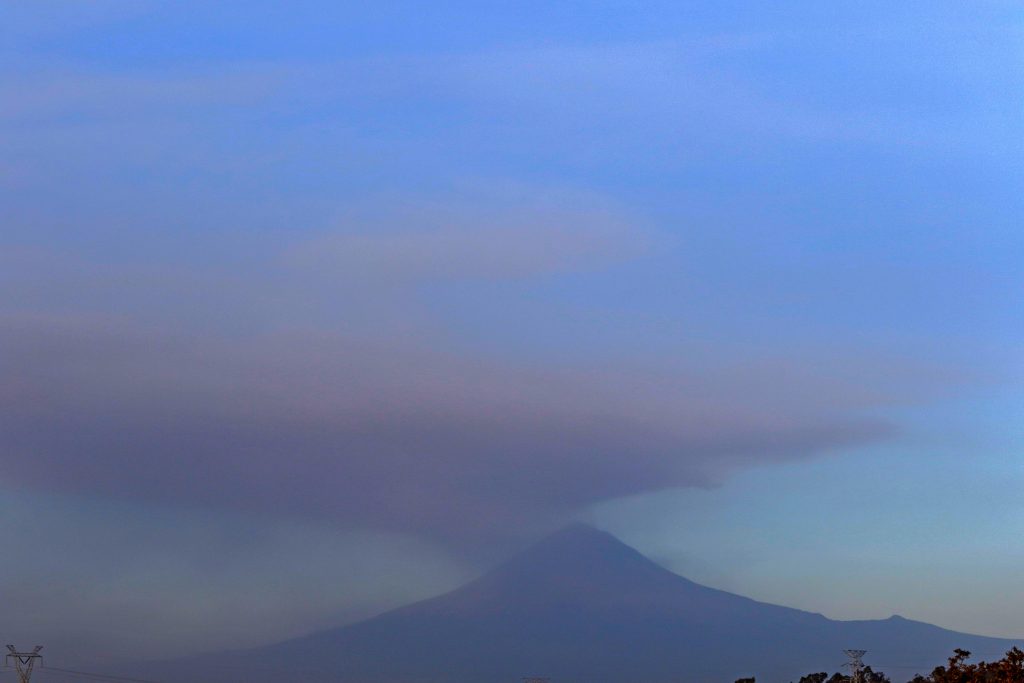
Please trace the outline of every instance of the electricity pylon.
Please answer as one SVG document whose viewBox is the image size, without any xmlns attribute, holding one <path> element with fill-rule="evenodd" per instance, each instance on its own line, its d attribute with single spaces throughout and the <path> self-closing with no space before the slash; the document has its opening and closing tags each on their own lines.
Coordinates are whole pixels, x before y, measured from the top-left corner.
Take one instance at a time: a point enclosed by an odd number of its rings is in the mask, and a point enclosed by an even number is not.
<svg viewBox="0 0 1024 683">
<path fill-rule="evenodd" d="M 867 650 L 862 650 L 848 649 L 844 651 L 850 661 L 843 665 L 851 670 L 851 683 L 863 683 L 863 676 L 862 674 L 864 666 L 862 659 Z"/>
<path fill-rule="evenodd" d="M 32 672 L 37 661 L 41 660 L 42 656 L 38 654 L 42 647 L 38 645 L 30 652 L 18 652 L 13 645 L 8 644 L 7 647 L 10 652 L 5 658 L 5 663 L 13 659 L 20 683 L 30 683 Z"/>
</svg>

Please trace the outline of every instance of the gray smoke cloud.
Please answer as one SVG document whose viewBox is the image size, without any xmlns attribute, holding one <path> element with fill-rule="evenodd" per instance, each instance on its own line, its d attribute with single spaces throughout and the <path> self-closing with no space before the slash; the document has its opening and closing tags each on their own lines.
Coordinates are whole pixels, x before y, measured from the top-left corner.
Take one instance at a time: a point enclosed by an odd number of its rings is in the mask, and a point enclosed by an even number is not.
<svg viewBox="0 0 1024 683">
<path fill-rule="evenodd" d="M 28 487 L 166 502 L 307 514 L 349 525 L 456 538 L 536 529 L 599 501 L 675 486 L 711 486 L 737 468 L 798 458 L 883 436 L 890 431 L 886 424 L 830 414 L 827 395 L 813 406 L 795 405 L 788 399 L 762 405 L 743 396 L 701 396 L 706 377 L 689 386 L 685 379 L 618 377 L 610 372 L 529 368 L 462 359 L 419 348 L 370 345 L 331 335 L 266 337 L 235 342 L 166 337 L 104 326 L 7 319 L 3 321 L 2 464 L 13 482 Z"/>
<path fill-rule="evenodd" d="M 733 360 L 726 351 L 696 346 L 667 358 L 565 361 L 490 351 L 466 343 L 437 314 L 438 288 L 456 283 L 487 295 L 486 283 L 530 284 L 560 275 L 608 270 L 644 257 L 657 238 L 606 207 L 580 208 L 581 201 L 540 201 L 525 207 L 495 199 L 474 206 L 411 206 L 384 217 L 351 219 L 332 231 L 245 251 L 245 241 L 217 245 L 223 253 L 234 246 L 238 264 L 120 265 L 42 251 L 8 252 L 5 284 L 18 295 L 0 320 L 0 461 L 11 484 L 35 490 L 177 505 L 305 516 L 347 528 L 411 534 L 468 547 L 493 539 L 530 536 L 553 526 L 598 502 L 669 488 L 715 486 L 738 469 L 803 458 L 887 436 L 893 426 L 866 416 L 871 408 L 922 389 L 920 377 L 866 357 L 829 364 L 827 355 Z"/>
</svg>

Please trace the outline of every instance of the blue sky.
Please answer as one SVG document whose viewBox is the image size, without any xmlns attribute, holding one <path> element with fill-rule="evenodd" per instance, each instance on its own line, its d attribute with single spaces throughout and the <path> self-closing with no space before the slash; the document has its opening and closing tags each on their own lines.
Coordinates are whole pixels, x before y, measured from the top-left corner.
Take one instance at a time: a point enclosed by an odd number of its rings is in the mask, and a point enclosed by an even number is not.
<svg viewBox="0 0 1024 683">
<path fill-rule="evenodd" d="M 1024 17 L 1015 3 L 626 2 L 381 4 L 320 2 L 39 2 L 6 4 L 0 35 L 0 325 L 3 425 L 0 525 L 13 544 L 51 547 L 4 563 L 0 627 L 23 640 L 45 640 L 74 657 L 164 653 L 261 643 L 355 618 L 456 585 L 512 549 L 574 517 L 592 521 L 697 581 L 844 619 L 898 614 L 972 632 L 1024 637 L 1019 581 L 1024 527 L 1021 362 Z"/>
</svg>

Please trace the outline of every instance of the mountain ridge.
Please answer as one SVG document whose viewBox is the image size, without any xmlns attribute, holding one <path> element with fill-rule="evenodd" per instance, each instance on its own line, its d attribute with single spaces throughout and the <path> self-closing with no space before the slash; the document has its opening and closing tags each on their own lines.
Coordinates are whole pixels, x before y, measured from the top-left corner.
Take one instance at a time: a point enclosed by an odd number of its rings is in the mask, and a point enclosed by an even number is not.
<svg viewBox="0 0 1024 683">
<path fill-rule="evenodd" d="M 658 683 L 683 680 L 727 683 L 742 676 L 755 675 L 766 681 L 784 683 L 810 671 L 835 671 L 842 661 L 841 649 L 856 647 L 870 650 L 866 661 L 877 670 L 910 662 L 926 673 L 959 646 L 986 654 L 1008 649 L 1015 641 L 963 634 L 895 615 L 883 620 L 836 621 L 815 613 L 758 601 L 693 582 L 662 567 L 608 533 L 583 525 L 574 525 L 537 542 L 485 574 L 447 593 L 395 609 L 357 623 L 317 632 L 259 648 L 208 655 L 197 661 L 221 668 L 210 680 L 260 683 L 296 673 L 295 661 L 302 661 L 304 681 L 367 683 L 483 683 L 546 674 L 556 683 Z M 174 661 L 132 671 L 165 680 L 202 683 L 193 658 L 187 674 Z M 911 676 L 893 670 L 896 682 Z"/>
</svg>

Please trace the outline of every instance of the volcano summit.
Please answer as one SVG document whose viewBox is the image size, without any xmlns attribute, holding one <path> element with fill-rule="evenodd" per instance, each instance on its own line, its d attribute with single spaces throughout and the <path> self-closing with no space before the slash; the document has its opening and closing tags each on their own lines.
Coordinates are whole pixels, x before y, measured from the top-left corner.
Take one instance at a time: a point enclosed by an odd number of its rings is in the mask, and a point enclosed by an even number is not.
<svg viewBox="0 0 1024 683">
<path fill-rule="evenodd" d="M 153 663 L 133 672 L 168 681 L 231 681 L 255 683 L 292 679 L 316 682 L 385 683 L 461 683 L 514 682 L 525 676 L 546 676 L 558 683 L 665 683 L 673 681 L 728 683 L 742 676 L 756 676 L 760 681 L 785 683 L 811 671 L 835 671 L 842 662 L 844 647 L 868 649 L 867 663 L 901 681 L 941 663 L 958 646 L 984 657 L 999 658 L 1015 641 L 959 633 L 895 616 L 882 620 L 836 621 L 819 614 L 764 603 L 701 585 L 666 570 L 607 533 L 576 524 L 550 536 L 481 577 L 449 593 L 409 605 L 359 623 L 251 650 L 226 652 L 180 662 Z M 196 671 L 209 671 L 208 679 L 198 679 Z"/>
</svg>

